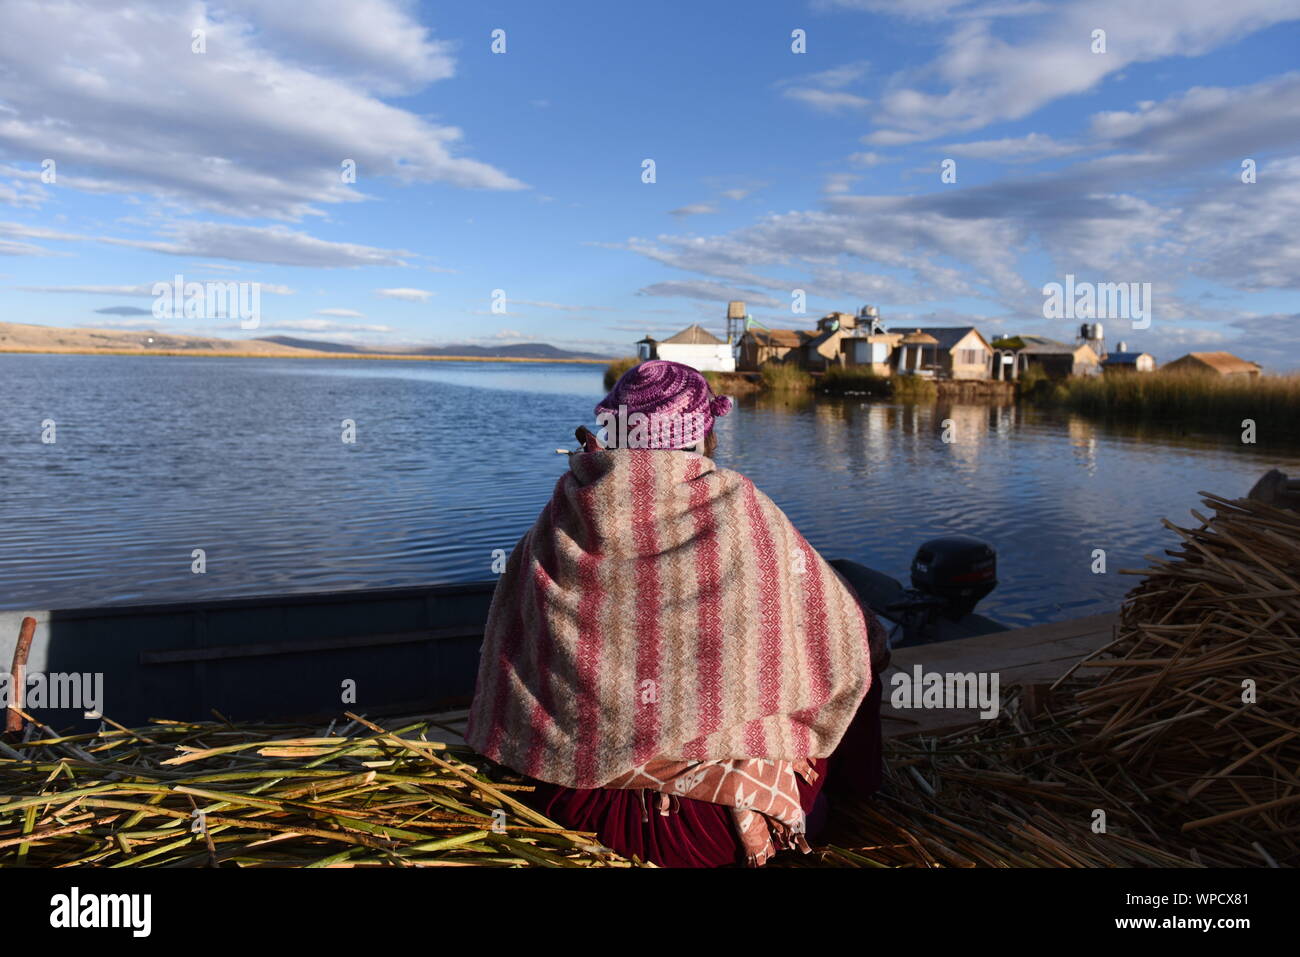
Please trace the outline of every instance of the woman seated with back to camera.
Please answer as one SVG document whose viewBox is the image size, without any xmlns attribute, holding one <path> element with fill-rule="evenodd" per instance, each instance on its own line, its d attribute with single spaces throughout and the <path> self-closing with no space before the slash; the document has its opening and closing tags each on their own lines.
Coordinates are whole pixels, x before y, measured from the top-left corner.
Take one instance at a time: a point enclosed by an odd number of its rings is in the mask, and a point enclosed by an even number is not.
<svg viewBox="0 0 1300 957">
<path fill-rule="evenodd" d="M 664 866 L 763 865 L 779 848 L 809 849 L 805 839 L 824 823 L 828 804 L 823 784 L 861 796 L 876 790 L 880 779 L 880 682 L 873 679 L 887 659 L 884 630 L 842 577 L 808 544 L 777 506 L 744 476 L 716 466 L 714 420 L 731 410 L 730 398 L 714 396 L 705 378 L 689 366 L 656 359 L 630 369 L 596 408 L 610 448 L 582 427 L 581 444 L 534 526 L 515 547 L 492 600 L 467 738 L 473 748 L 536 782 L 529 803 L 564 827 L 594 832 L 607 848 Z"/>
</svg>

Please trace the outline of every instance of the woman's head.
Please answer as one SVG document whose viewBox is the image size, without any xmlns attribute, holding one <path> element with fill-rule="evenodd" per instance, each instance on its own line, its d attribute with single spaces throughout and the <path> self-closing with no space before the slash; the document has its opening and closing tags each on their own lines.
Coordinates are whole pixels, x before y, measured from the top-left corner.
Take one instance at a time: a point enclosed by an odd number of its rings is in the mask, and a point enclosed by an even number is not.
<svg viewBox="0 0 1300 957">
<path fill-rule="evenodd" d="M 717 442 L 712 436 L 715 419 L 729 412 L 734 404 L 728 396 L 715 396 L 704 376 L 689 366 L 665 360 L 650 360 L 633 367 L 621 377 L 607 396 L 595 408 L 596 417 L 606 431 L 606 445 L 612 447 L 695 450 L 710 454 Z"/>
</svg>

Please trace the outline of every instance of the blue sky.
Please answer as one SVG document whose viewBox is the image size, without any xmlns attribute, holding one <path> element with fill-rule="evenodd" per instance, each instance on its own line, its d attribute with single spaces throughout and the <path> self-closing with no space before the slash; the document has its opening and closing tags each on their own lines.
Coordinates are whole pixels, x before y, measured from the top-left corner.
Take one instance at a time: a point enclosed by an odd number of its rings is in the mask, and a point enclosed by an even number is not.
<svg viewBox="0 0 1300 957">
<path fill-rule="evenodd" d="M 822 312 L 877 304 L 888 326 L 977 324 L 988 337 L 1021 331 L 1071 339 L 1075 322 L 1043 319 L 1043 284 L 1065 280 L 1152 283 L 1152 321 L 1145 331 L 1107 320 L 1108 336 L 1168 359 L 1192 350 L 1228 349 L 1278 372 L 1300 368 L 1300 67 L 1300 0 L 1086 0 L 1052 3 L 1005 0 L 813 0 L 807 3 L 406 3 L 390 0 L 0 1 L 0 319 L 58 325 L 169 329 L 235 337 L 279 334 L 383 344 L 534 341 L 621 355 L 644 333 L 662 336 L 697 321 L 720 333 L 726 300 L 741 299 L 769 327 L 809 327 Z M 155 320 L 151 285 L 179 274 L 187 279 L 262 283 L 261 327 L 249 333 L 227 318 Z M 808 314 L 791 314 L 792 290 L 806 290 Z M 341 181 L 342 160 L 356 160 L 356 184 Z M 1242 183 L 1242 160 L 1255 160 L 1256 182 Z M 792 51 L 792 30 L 806 31 L 806 53 Z M 494 289 L 504 290 L 506 314 L 491 312 Z M 941 182 L 943 160 L 955 161 L 956 182 Z M 491 52 L 494 29 L 505 30 L 505 53 Z M 644 159 L 654 159 L 656 182 L 641 182 Z M 205 52 L 192 52 L 192 30 L 204 30 Z M 55 160 L 55 182 L 41 181 L 45 159 Z M 1106 52 L 1093 52 L 1096 29 L 1105 30 Z"/>
</svg>

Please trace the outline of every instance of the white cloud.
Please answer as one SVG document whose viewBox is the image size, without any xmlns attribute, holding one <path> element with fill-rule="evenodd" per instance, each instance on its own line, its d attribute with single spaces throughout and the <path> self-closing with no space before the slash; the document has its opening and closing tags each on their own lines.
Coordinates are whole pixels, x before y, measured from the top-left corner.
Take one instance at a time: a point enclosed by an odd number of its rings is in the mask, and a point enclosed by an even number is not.
<svg viewBox="0 0 1300 957">
<path fill-rule="evenodd" d="M 837 90 L 822 90 L 804 87 L 792 87 L 784 90 L 783 94 L 786 98 L 796 100 L 819 111 L 829 113 L 864 110 L 871 106 L 871 100 L 855 94 Z"/>
<path fill-rule="evenodd" d="M 868 61 L 856 61 L 813 73 L 780 81 L 776 84 L 785 98 L 798 101 L 819 111 L 829 113 L 861 110 L 870 106 L 870 100 L 843 89 L 862 79 L 869 70 Z"/>
<path fill-rule="evenodd" d="M 455 66 L 449 43 L 432 39 L 429 30 L 414 18 L 404 4 L 383 0 L 313 0 L 310 15 L 282 0 L 217 0 L 212 9 L 230 11 L 245 17 L 256 31 L 257 38 L 279 55 L 311 69 L 339 73 L 379 92 L 397 94 L 414 92 L 431 82 L 452 77 Z"/>
<path fill-rule="evenodd" d="M 1179 56 L 1198 56 L 1276 23 L 1300 17 L 1300 0 L 1147 0 L 1139 5 L 1127 0 L 1081 0 L 1052 7 L 1052 16 L 1031 16 L 1029 23 L 1018 22 L 1006 31 L 1013 39 L 997 36 L 992 18 L 961 20 L 944 39 L 943 52 L 926 66 L 897 73 L 879 99 L 879 111 L 873 116 L 878 128 L 866 139 L 876 145 L 891 145 L 928 139 L 946 132 L 973 130 L 997 121 L 1018 119 L 1061 97 L 1082 93 L 1132 64 Z M 1107 53 L 1092 53 L 1091 38 L 1093 29 L 1107 30 Z M 956 4 L 932 3 L 933 9 L 950 8 Z"/>
<path fill-rule="evenodd" d="M 638 295 L 645 296 L 684 298 L 711 302 L 724 303 L 731 300 L 743 300 L 747 302 L 770 307 L 776 307 L 784 304 L 769 296 L 755 291 L 703 280 L 690 280 L 686 281 L 672 281 L 656 283 L 638 290 Z"/>
<path fill-rule="evenodd" d="M 45 248 L 32 243 L 18 242 L 10 240 L 0 239 L 0 255 L 19 256 L 50 256 L 56 254 Z"/>
<path fill-rule="evenodd" d="M 432 40 L 402 4 L 388 0 L 326 0 L 311 11 L 269 0 L 97 2 L 93 0 L 5 0 L 0 38 L 0 104 L 0 149 L 16 156 L 57 158 L 60 187 L 135 192 L 242 217 L 298 218 L 320 212 L 320 205 L 359 201 L 368 178 L 391 177 L 404 182 L 442 182 L 463 188 L 516 189 L 523 184 L 486 163 L 459 155 L 460 130 L 384 103 L 378 96 L 412 91 L 452 73 L 447 46 Z M 358 185 L 342 183 L 339 164 L 347 158 L 357 162 Z M 206 29 L 206 53 L 191 53 L 191 29 Z"/>
<path fill-rule="evenodd" d="M 869 61 L 862 60 L 830 68 L 792 80 L 782 81 L 787 85 L 794 85 L 828 89 L 841 89 L 862 79 L 869 70 Z"/>
<path fill-rule="evenodd" d="M 1021 16 L 1051 10 L 1048 4 L 1030 0 L 943 0 L 814 0 L 813 8 L 823 10 L 855 10 L 890 15 L 917 21 Z"/>
<path fill-rule="evenodd" d="M 26 292 L 108 295 L 153 298 L 153 282 L 134 285 L 82 285 L 60 286 L 23 286 L 18 288 Z M 262 294 L 283 295 L 290 295 L 294 293 L 291 288 L 277 284 L 259 283 L 259 289 Z M 204 281 L 191 276 L 182 278 L 182 282 Z M 175 277 L 168 277 L 157 281 L 172 284 Z M 224 283 L 232 280 L 222 279 L 216 281 Z"/>
<path fill-rule="evenodd" d="M 675 217 L 682 218 L 694 215 L 709 214 L 715 213 L 719 210 L 715 204 L 705 202 L 692 204 L 674 209 L 669 211 L 669 214 Z"/>
<path fill-rule="evenodd" d="M 326 319 L 309 318 L 296 320 L 282 320 L 264 321 L 261 327 L 269 329 L 285 329 L 315 332 L 373 332 L 384 333 L 393 331 L 390 326 L 379 324 L 349 324 Z"/>
<path fill-rule="evenodd" d="M 101 237 L 99 241 L 107 244 L 144 249 L 172 255 L 222 258 L 239 261 L 322 268 L 379 265 L 406 265 L 402 257 L 415 255 L 409 251 L 391 250 L 351 243 L 330 242 L 283 226 L 252 227 L 218 223 L 185 221 L 165 227 L 163 232 L 172 238 L 161 240 L 135 240 Z"/>
<path fill-rule="evenodd" d="M 870 168 L 890 162 L 891 159 L 875 152 L 855 152 L 848 157 L 848 161 L 853 165 L 863 168 Z"/>
<path fill-rule="evenodd" d="M 1045 134 L 1031 133 L 1026 136 L 950 144 L 936 148 L 947 155 L 1007 162 L 1031 162 L 1070 155 L 1080 151 L 1081 147 L 1057 141 Z"/>
<path fill-rule="evenodd" d="M 389 288 L 387 289 L 378 289 L 374 291 L 376 295 L 382 298 L 394 299 L 411 302 L 426 302 L 435 294 L 431 291 L 412 288 Z"/>
<path fill-rule="evenodd" d="M 317 310 L 316 315 L 338 318 L 365 318 L 364 314 L 355 310 L 340 308 L 329 308 L 325 309 Z"/>
<path fill-rule="evenodd" d="M 850 192 L 853 183 L 862 178 L 858 175 L 849 173 L 833 173 L 826 177 L 823 187 L 824 193 L 839 194 Z"/>
<path fill-rule="evenodd" d="M 570 312 L 612 311 L 610 307 L 592 306 L 565 304 L 555 302 L 524 299 L 513 299 L 509 301 L 513 305 L 518 304 L 556 310 Z"/>
</svg>

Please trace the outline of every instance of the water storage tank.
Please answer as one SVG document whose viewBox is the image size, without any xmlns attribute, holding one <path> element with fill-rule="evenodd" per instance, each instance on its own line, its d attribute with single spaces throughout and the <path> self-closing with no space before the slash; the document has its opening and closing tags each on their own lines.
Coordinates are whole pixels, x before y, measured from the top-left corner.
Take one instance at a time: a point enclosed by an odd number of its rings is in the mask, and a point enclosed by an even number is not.
<svg viewBox="0 0 1300 957">
<path fill-rule="evenodd" d="M 1098 340 L 1104 339 L 1104 333 L 1102 324 L 1097 323 L 1092 325 L 1093 334 L 1091 338 Z"/>
</svg>

